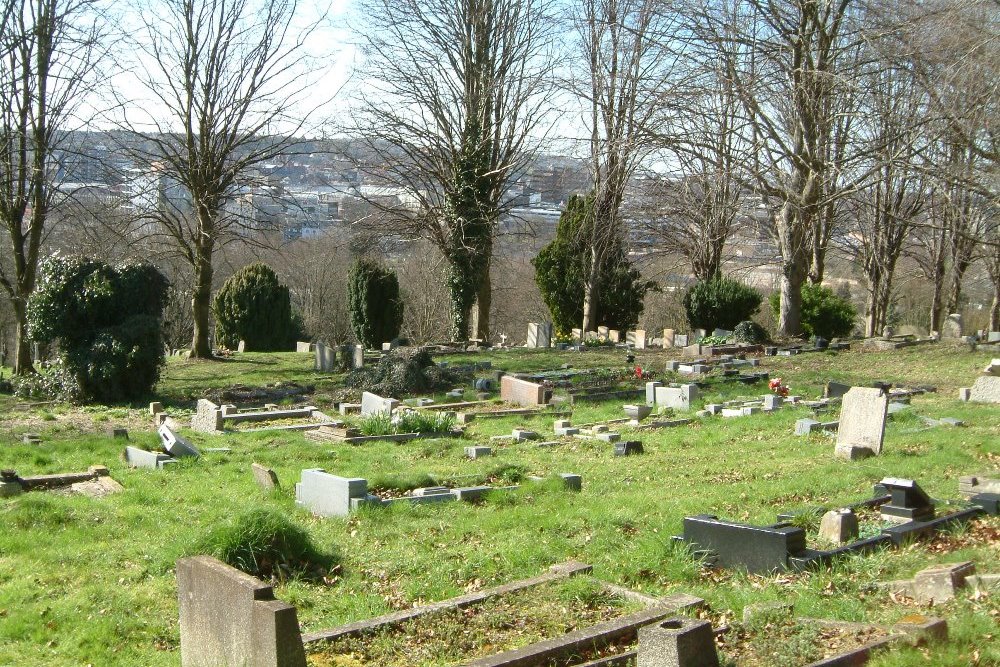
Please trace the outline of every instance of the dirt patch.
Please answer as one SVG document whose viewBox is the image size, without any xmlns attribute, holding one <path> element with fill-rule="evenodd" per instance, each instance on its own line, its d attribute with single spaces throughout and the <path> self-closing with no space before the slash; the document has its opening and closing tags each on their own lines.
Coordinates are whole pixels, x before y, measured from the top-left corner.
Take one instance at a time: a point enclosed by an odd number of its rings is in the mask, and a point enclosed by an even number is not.
<svg viewBox="0 0 1000 667">
<path fill-rule="evenodd" d="M 832 627 L 787 619 L 754 626 L 737 623 L 730 625 L 727 630 L 716 637 L 717 648 L 727 659 L 741 667 L 794 667 L 848 652 L 889 636 L 885 630 L 873 627 L 856 628 Z"/>
</svg>

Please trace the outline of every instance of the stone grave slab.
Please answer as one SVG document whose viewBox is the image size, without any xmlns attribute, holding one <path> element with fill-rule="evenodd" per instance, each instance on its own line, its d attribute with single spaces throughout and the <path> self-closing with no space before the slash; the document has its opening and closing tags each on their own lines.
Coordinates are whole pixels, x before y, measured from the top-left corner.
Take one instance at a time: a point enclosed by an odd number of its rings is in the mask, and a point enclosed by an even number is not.
<svg viewBox="0 0 1000 667">
<path fill-rule="evenodd" d="M 274 599 L 273 590 L 270 585 L 208 556 L 179 559 L 176 570 L 180 619 L 181 667 L 306 667 L 306 660 L 295 607 Z"/>
<path fill-rule="evenodd" d="M 853 387 L 844 395 L 835 453 L 838 457 L 852 459 L 881 454 L 888 406 L 888 397 L 882 390 L 874 388 Z"/>
<path fill-rule="evenodd" d="M 519 379 L 509 375 L 504 375 L 500 380 L 501 389 L 500 393 L 501 399 L 505 402 L 512 403 L 527 407 L 532 407 L 546 404 L 546 392 L 543 385 Z"/>
</svg>

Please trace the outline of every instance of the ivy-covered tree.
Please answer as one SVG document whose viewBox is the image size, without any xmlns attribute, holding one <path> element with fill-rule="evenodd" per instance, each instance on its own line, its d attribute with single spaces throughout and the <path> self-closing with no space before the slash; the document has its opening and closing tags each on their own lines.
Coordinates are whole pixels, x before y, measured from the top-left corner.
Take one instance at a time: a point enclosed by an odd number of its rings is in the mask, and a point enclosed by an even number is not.
<svg viewBox="0 0 1000 667">
<path fill-rule="evenodd" d="M 584 304 L 584 284 L 589 256 L 586 239 L 590 238 L 589 229 L 594 220 L 592 196 L 573 196 L 559 220 L 555 239 L 541 250 L 532 262 L 535 267 L 535 279 L 558 332 L 567 333 L 582 321 Z M 602 262 L 599 280 L 602 288 L 597 305 L 596 324 L 622 330 L 634 329 L 642 312 L 645 294 L 655 287 L 655 283 L 642 280 L 639 272 L 629 264 L 623 241 L 619 238 L 612 243 Z"/>
<path fill-rule="evenodd" d="M 351 268 L 348 281 L 348 291 L 349 309 L 353 331 L 359 342 L 370 348 L 378 346 L 397 337 L 403 321 L 404 304 L 400 296 L 399 284 L 395 271 L 369 259 L 358 259 Z"/>
<path fill-rule="evenodd" d="M 281 283 L 273 270 L 262 262 L 245 266 L 230 277 L 216 295 L 213 306 L 216 323 L 216 340 L 219 345 L 232 349 L 236 348 L 240 340 L 245 341 L 245 351 L 278 351 L 291 349 L 300 331 L 300 326 L 292 314 L 289 289 Z"/>
<path fill-rule="evenodd" d="M 167 299 L 168 279 L 153 266 L 144 264 L 130 264 L 114 267 L 96 260 L 54 256 L 43 261 L 39 286 L 29 301 L 28 322 L 32 339 L 41 342 L 59 342 L 63 364 L 76 380 L 82 399 L 106 401 L 132 400 L 149 394 L 158 379 L 163 362 L 161 319 Z"/>
</svg>

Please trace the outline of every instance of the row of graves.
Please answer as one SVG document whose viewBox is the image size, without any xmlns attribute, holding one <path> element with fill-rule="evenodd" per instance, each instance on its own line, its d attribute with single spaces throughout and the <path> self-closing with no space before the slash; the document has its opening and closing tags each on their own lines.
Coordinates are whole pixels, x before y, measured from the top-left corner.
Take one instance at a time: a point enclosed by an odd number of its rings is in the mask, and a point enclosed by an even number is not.
<svg viewBox="0 0 1000 667">
<path fill-rule="evenodd" d="M 212 558 L 200 555 L 177 562 L 182 662 L 183 666 L 305 667 L 308 656 L 319 664 L 405 664 L 411 636 L 449 638 L 448 624 L 466 627 L 493 608 L 518 609 L 517 634 L 523 634 L 554 589 L 574 580 L 603 591 L 608 602 L 599 609 L 561 608 L 567 631 L 524 644 L 515 636 L 466 648 L 446 664 L 474 667 L 696 667 L 725 664 L 769 665 L 768 656 L 756 655 L 752 637 L 762 632 L 814 637 L 815 649 L 803 663 L 812 667 L 863 664 L 872 654 L 901 643 L 926 644 L 947 638 L 947 620 L 916 613 L 891 626 L 801 617 L 790 603 L 748 605 L 741 622 L 722 620 L 698 597 L 681 593 L 656 598 L 595 577 L 591 566 L 575 562 L 557 564 L 541 575 L 449 599 L 303 634 L 293 605 L 276 600 L 271 586 Z M 479 377 L 475 389 L 499 388 L 500 401 L 484 398 L 437 403 L 419 399 L 409 404 L 365 391 L 360 404 L 341 404 L 342 415 L 447 414 L 460 425 L 450 435 L 461 436 L 464 424 L 494 416 L 553 415 L 552 436 L 520 427 L 493 440 L 536 441 L 539 446 L 558 446 L 569 439 L 584 438 L 608 442 L 618 456 L 643 455 L 642 434 L 652 429 L 684 427 L 699 419 L 752 417 L 793 406 L 808 406 L 818 413 L 840 409 L 836 422 L 799 421 L 796 432 L 837 434 L 833 455 L 850 461 L 881 454 L 887 419 L 911 398 L 931 388 L 855 387 L 829 382 L 823 396 L 812 400 L 790 395 L 759 369 L 759 359 L 701 351 L 701 357 L 670 362 L 665 370 L 687 380 L 673 383 L 570 368 L 527 374 L 494 373 L 487 384 Z M 684 517 L 682 534 L 673 538 L 709 567 L 732 568 L 753 573 L 799 571 L 824 566 L 846 554 L 898 547 L 953 526 L 1000 513 L 1000 478 L 987 474 L 961 478 L 962 501 L 939 502 L 927 496 L 916 480 L 885 477 L 875 484 L 872 496 L 843 507 L 814 507 L 782 513 L 772 525 L 749 525 L 706 514 Z M 363 507 L 480 499 L 486 493 L 513 490 L 515 486 L 428 487 L 386 498 L 373 493 L 367 479 L 342 477 L 314 467 L 303 470 L 295 488 L 296 503 L 319 517 L 343 517 Z M 941 603 L 967 590 L 990 590 L 1000 586 L 1000 573 L 977 573 L 975 562 L 925 568 L 909 580 L 884 582 L 883 589 L 925 603 Z M 628 399 L 623 417 L 598 423 L 574 424 L 565 406 L 592 394 L 604 400 Z M 770 382 L 768 394 L 698 407 L 701 393 L 718 382 L 752 386 Z M 994 360 L 963 398 L 1000 404 L 1000 360 Z M 361 444 L 369 440 L 344 423 L 323 423 L 305 432 L 311 441 Z M 198 416 L 215 429 L 241 412 L 200 404 Z M 252 473 L 264 489 L 278 485 L 274 472 L 255 464 Z M 581 476 L 565 472 L 554 477 L 570 492 L 582 490 Z M 467 457 L 490 456 L 492 447 L 484 443 L 464 448 Z M 818 530 L 802 528 L 804 514 L 818 519 Z M 169 419 L 159 418 L 160 428 L 172 426 Z M 309 412 L 300 418 L 329 419 Z"/>
</svg>

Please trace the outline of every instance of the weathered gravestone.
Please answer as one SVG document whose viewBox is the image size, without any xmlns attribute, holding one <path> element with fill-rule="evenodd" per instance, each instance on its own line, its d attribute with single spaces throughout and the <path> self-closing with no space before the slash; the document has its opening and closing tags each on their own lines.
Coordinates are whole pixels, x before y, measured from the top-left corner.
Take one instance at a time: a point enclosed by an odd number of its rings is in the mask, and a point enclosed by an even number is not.
<svg viewBox="0 0 1000 667">
<path fill-rule="evenodd" d="M 361 415 L 365 416 L 382 413 L 391 415 L 395 409 L 399 406 L 399 401 L 391 398 L 384 398 L 373 393 L 367 392 L 362 392 Z"/>
<path fill-rule="evenodd" d="M 954 313 L 948 315 L 942 326 L 941 337 L 944 339 L 955 339 L 963 337 L 963 324 L 961 314 Z"/>
<path fill-rule="evenodd" d="M 701 620 L 684 617 L 676 617 L 645 626 L 638 630 L 638 644 L 635 667 L 717 667 L 719 663 L 711 623 L 706 620 Z"/>
<path fill-rule="evenodd" d="M 306 660 L 295 607 L 274 599 L 272 586 L 208 556 L 198 556 L 178 560 L 176 570 L 180 619 L 181 667 L 306 667 Z"/>
<path fill-rule="evenodd" d="M 503 401 L 528 407 L 532 407 L 546 404 L 546 391 L 542 385 L 513 377 L 505 374 L 500 380 L 501 387 L 500 394 Z"/>
<path fill-rule="evenodd" d="M 835 452 L 836 456 L 852 460 L 880 454 L 882 449 L 889 397 L 880 389 L 859 387 L 853 387 L 844 395 Z"/>
<path fill-rule="evenodd" d="M 192 457 L 196 458 L 200 457 L 200 453 L 196 447 L 184 437 L 174 433 L 167 424 L 162 424 L 157 431 L 159 435 L 163 449 L 172 456 L 176 458 Z"/>
<path fill-rule="evenodd" d="M 977 378 L 969 393 L 969 400 L 973 402 L 998 404 L 1000 401 L 1000 376 L 989 374 L 991 375 L 982 375 Z"/>
<path fill-rule="evenodd" d="M 544 322 L 546 323 L 528 323 L 528 329 L 527 342 L 526 346 L 529 348 L 550 348 L 553 329 L 552 323 Z"/>
<path fill-rule="evenodd" d="M 663 348 L 670 348 L 674 347 L 675 343 L 675 330 L 667 328 L 663 330 Z"/>
<path fill-rule="evenodd" d="M 315 370 L 319 372 L 335 372 L 337 364 L 336 353 L 336 349 L 329 347 L 322 343 L 317 342 L 315 345 Z"/>
<path fill-rule="evenodd" d="M 675 334 L 674 339 L 674 347 L 687 347 L 689 343 L 689 335 L 685 334 Z"/>
<path fill-rule="evenodd" d="M 296 352 L 301 353 L 308 353 L 312 352 L 312 345 L 310 342 L 300 341 L 296 341 Z"/>
<path fill-rule="evenodd" d="M 656 387 L 655 392 L 656 405 L 681 410 L 689 410 L 693 401 L 697 400 L 699 395 L 697 385 L 691 384 L 687 384 L 679 387 Z"/>
<path fill-rule="evenodd" d="M 271 469 L 256 463 L 252 463 L 251 470 L 257 484 L 265 491 L 272 491 L 280 488 L 279 481 L 275 472 Z"/>
</svg>

